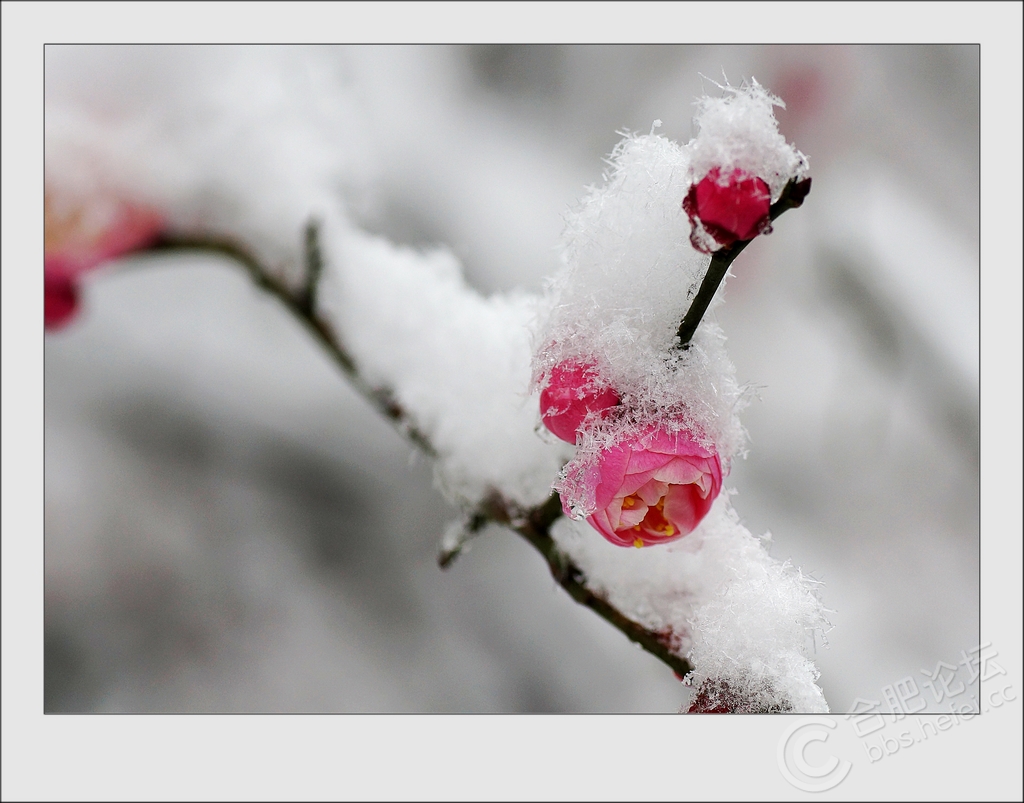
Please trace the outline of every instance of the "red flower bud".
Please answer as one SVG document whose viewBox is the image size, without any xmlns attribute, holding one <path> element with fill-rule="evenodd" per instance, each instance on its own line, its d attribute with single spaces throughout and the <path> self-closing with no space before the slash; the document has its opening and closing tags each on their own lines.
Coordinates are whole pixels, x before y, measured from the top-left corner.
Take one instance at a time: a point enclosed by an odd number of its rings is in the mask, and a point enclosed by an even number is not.
<svg viewBox="0 0 1024 803">
<path fill-rule="evenodd" d="M 548 383 L 540 393 L 540 407 L 543 424 L 553 433 L 562 440 L 575 444 L 578 430 L 588 416 L 594 412 L 602 412 L 617 405 L 620 399 L 617 393 L 599 379 L 593 366 L 580 364 L 566 360 L 553 368 Z"/>
<path fill-rule="evenodd" d="M 703 179 L 692 185 L 682 205 L 689 217 L 692 229 L 691 242 L 697 250 L 707 253 L 717 249 L 708 246 L 706 234 L 710 236 L 719 247 L 726 247 L 737 241 L 750 240 L 770 226 L 771 195 L 767 183 L 760 178 L 749 175 L 739 169 L 735 169 L 725 177 L 717 167 L 711 169 Z"/>
</svg>

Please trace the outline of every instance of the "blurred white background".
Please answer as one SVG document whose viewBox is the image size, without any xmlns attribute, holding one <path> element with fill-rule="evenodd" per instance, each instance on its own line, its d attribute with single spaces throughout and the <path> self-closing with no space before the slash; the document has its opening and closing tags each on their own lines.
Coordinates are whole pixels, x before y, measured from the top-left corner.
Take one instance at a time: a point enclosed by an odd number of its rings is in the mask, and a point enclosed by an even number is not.
<svg viewBox="0 0 1024 803">
<path fill-rule="evenodd" d="M 363 227 L 411 245 L 447 244 L 463 259 L 470 282 L 482 291 L 537 290 L 555 269 L 562 214 L 602 174 L 603 162 L 625 128 L 689 140 L 693 100 L 714 81 L 756 78 L 788 103 L 778 114 L 783 133 L 809 156 L 814 184 L 805 207 L 786 215 L 736 261 L 720 315 L 740 379 L 761 389 L 745 416 L 751 454 L 730 475 L 737 509 L 753 532 L 772 531 L 774 552 L 821 580 L 834 627 L 816 658 L 832 710 L 846 711 L 856 698 L 880 700 L 882 687 L 959 656 L 979 643 L 979 412 L 978 408 L 979 50 L 976 46 L 762 47 L 540 45 L 304 48 L 46 47 L 46 100 L 103 119 L 128 118 L 167 100 L 200 95 L 245 138 L 253 107 L 269 120 L 290 115 L 345 132 L 349 182 L 338 185 Z M 432 487 L 429 466 L 355 394 L 299 327 L 232 266 L 203 259 L 139 258 L 89 278 L 81 320 L 45 342 L 46 711 L 673 712 L 689 695 L 669 670 L 558 589 L 539 556 L 513 533 L 489 530 L 445 573 L 434 563 L 440 532 L 455 514 Z M 350 98 L 353 121 L 338 117 L 327 99 L 314 113 L 295 101 L 312 83 Z M 241 89 L 254 76 L 269 86 L 257 99 Z"/>
</svg>

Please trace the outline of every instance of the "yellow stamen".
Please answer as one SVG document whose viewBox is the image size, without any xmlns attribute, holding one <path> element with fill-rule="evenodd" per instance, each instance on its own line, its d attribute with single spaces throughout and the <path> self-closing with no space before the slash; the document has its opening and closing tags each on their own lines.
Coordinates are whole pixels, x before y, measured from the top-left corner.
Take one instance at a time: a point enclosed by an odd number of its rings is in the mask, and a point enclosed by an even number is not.
<svg viewBox="0 0 1024 803">
<path fill-rule="evenodd" d="M 667 538 L 675 536 L 679 531 L 675 526 L 664 517 L 664 510 L 665 498 L 661 497 L 655 505 L 649 507 L 643 522 L 633 529 L 643 529 L 652 535 L 656 535 Z"/>
<path fill-rule="evenodd" d="M 633 543 L 633 546 L 637 548 L 642 548 L 643 544 L 643 542 L 641 538 L 636 538 Z M 640 528 L 635 528 L 638 529 Z"/>
</svg>

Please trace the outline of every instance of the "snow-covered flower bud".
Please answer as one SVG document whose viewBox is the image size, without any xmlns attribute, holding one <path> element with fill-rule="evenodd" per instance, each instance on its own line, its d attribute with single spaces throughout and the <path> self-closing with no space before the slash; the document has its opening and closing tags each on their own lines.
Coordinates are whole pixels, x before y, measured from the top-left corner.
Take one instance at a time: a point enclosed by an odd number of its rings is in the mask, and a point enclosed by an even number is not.
<svg viewBox="0 0 1024 803">
<path fill-rule="evenodd" d="M 728 683 L 715 679 L 706 679 L 700 686 L 694 695 L 686 712 L 691 714 L 695 713 L 726 714 L 739 712 L 740 703 L 732 693 Z"/>
<path fill-rule="evenodd" d="M 750 175 L 738 168 L 725 173 L 715 166 L 701 180 L 692 184 L 682 204 L 691 222 L 691 243 L 695 249 L 707 253 L 743 240 L 751 240 L 770 226 L 771 193 L 768 184 L 759 177 Z"/>
<path fill-rule="evenodd" d="M 47 329 L 58 329 L 71 321 L 78 309 L 78 279 L 81 274 L 94 268 L 108 260 L 145 247 L 158 237 L 165 225 L 162 216 L 151 208 L 116 200 L 95 201 L 85 205 L 73 205 L 57 208 L 48 195 L 45 202 L 44 324 Z"/>
<path fill-rule="evenodd" d="M 771 681 L 765 678 L 745 682 L 733 680 L 732 682 L 719 678 L 707 677 L 699 684 L 686 713 L 709 713 L 713 714 L 728 713 L 786 713 L 794 711 L 792 703 L 774 687 Z"/>
<path fill-rule="evenodd" d="M 661 424 L 649 426 L 638 435 L 628 437 L 602 452 L 593 468 L 587 472 L 587 480 L 594 484 L 595 511 L 586 520 L 608 540 L 616 545 L 642 547 L 674 541 L 692 532 L 708 512 L 721 489 L 722 477 L 721 461 L 718 455 L 698 444 L 687 429 L 671 432 Z"/>
<path fill-rule="evenodd" d="M 619 395 L 606 383 L 602 381 L 593 365 L 564 360 L 553 368 L 548 383 L 540 392 L 540 407 L 542 422 L 551 432 L 564 441 L 575 444 L 580 427 L 591 414 L 604 415 L 606 411 L 620 403 Z"/>
</svg>

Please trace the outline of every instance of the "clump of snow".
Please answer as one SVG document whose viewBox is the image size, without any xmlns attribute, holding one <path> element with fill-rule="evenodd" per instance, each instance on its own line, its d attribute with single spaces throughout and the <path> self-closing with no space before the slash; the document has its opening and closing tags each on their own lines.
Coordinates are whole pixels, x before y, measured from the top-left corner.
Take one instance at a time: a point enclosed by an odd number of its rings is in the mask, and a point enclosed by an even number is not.
<svg viewBox="0 0 1024 803">
<path fill-rule="evenodd" d="M 698 110 L 694 120 L 698 133 L 688 146 L 691 156 L 689 181 L 698 181 L 716 166 L 724 176 L 736 169 L 761 178 L 768 184 L 773 202 L 777 200 L 789 180 L 806 178 L 809 167 L 807 158 L 786 141 L 779 131 L 773 106 L 786 107 L 781 99 L 771 94 L 755 80 L 750 80 L 739 87 L 723 86 L 723 97 L 703 96 L 697 103 Z"/>
<path fill-rule="evenodd" d="M 819 584 L 789 564 L 772 559 L 765 547 L 770 535 L 758 540 L 741 523 L 731 508 L 709 526 L 702 550 L 707 569 L 716 583 L 693 612 L 691 622 L 692 644 L 688 655 L 695 669 L 689 680 L 696 685 L 709 678 L 756 696 L 760 710 L 790 706 L 796 711 L 808 713 L 829 711 L 817 681 L 819 673 L 807 654 L 830 627 L 817 592 Z"/>
<path fill-rule="evenodd" d="M 416 251 L 341 225 L 325 230 L 326 271 L 320 297 L 322 310 L 339 330 L 360 371 L 369 383 L 388 387 L 438 451 L 437 475 L 443 490 L 460 502 L 478 502 L 494 488 L 521 505 L 536 505 L 549 497 L 552 479 L 567 456 L 568 448 L 536 437 L 536 400 L 528 395 L 530 375 L 530 325 L 536 313 L 537 298 L 524 294 L 481 295 L 466 284 L 458 261 L 448 250 Z"/>
<path fill-rule="evenodd" d="M 670 431 L 687 430 L 697 442 L 720 455 L 726 474 L 734 457 L 743 453 L 745 433 L 737 415 L 746 401 L 725 348 L 725 336 L 714 320 L 714 310 L 723 300 L 724 281 L 685 352 L 679 348 L 677 330 L 707 271 L 711 258 L 692 247 L 689 222 L 681 203 L 692 185 L 714 167 L 726 174 L 736 168 L 765 179 L 775 199 L 789 180 L 805 176 L 808 161 L 780 135 L 772 107 L 782 103 L 753 80 L 738 88 L 723 87 L 723 96 L 698 101 L 697 136 L 685 147 L 658 135 L 627 135 L 613 151 L 603 186 L 592 188 L 568 219 L 564 237 L 563 268 L 549 286 L 549 314 L 537 334 L 533 373 L 534 387 L 545 387 L 555 366 L 566 361 L 591 365 L 622 399 L 614 414 L 589 419 L 579 435 L 576 456 L 556 486 L 577 516 L 593 513 L 587 467 L 594 465 L 602 452 L 655 422 Z"/>
<path fill-rule="evenodd" d="M 698 686 L 706 679 L 726 683 L 733 693 L 744 695 L 756 710 L 828 711 L 827 705 L 816 681 L 819 674 L 808 655 L 829 627 L 818 593 L 818 584 L 787 563 L 773 560 L 766 547 L 771 538 L 756 538 L 741 522 L 724 493 L 695 533 L 661 548 L 622 549 L 605 541 L 586 524 L 562 518 L 552 530 L 557 543 L 586 573 L 588 584 L 628 616 L 653 631 L 663 633 L 674 651 L 690 660 L 695 670 L 686 680 Z"/>
</svg>

